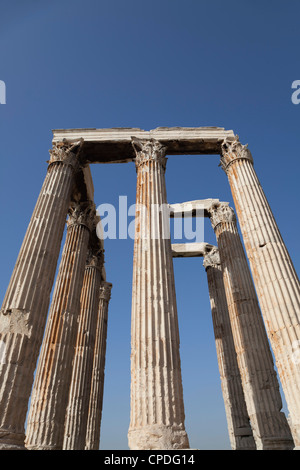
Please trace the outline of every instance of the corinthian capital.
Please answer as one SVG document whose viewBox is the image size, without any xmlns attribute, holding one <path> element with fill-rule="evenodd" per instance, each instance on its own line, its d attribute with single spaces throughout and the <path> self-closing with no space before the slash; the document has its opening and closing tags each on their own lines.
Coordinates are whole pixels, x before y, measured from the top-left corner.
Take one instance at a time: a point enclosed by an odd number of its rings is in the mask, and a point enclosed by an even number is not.
<svg viewBox="0 0 300 470">
<path fill-rule="evenodd" d="M 234 210 L 230 207 L 228 202 L 219 202 L 211 205 L 208 210 L 209 215 L 212 226 L 214 230 L 215 230 L 218 225 L 222 223 L 232 223 L 230 222 L 236 223 L 236 218 Z"/>
<path fill-rule="evenodd" d="M 95 248 L 93 247 L 88 250 L 86 265 L 86 266 L 93 267 L 97 268 L 101 270 L 102 267 L 104 262 L 104 251 L 103 249 L 99 247 Z"/>
<path fill-rule="evenodd" d="M 223 170 L 227 173 L 229 166 L 234 162 L 242 159 L 251 161 L 253 164 L 253 158 L 251 153 L 249 149 L 248 150 L 248 145 L 242 145 L 239 140 L 239 138 L 236 134 L 235 140 L 231 141 L 227 139 L 224 140 L 221 147 L 221 153 L 222 151 L 221 157 L 220 164 Z"/>
<path fill-rule="evenodd" d="M 56 162 L 61 162 L 67 165 L 72 166 L 74 170 L 78 170 L 82 166 L 82 162 L 80 160 L 79 155 L 84 141 L 81 138 L 79 141 L 71 143 L 66 141 L 58 142 L 53 144 L 53 148 L 49 150 L 50 156 L 49 165 Z"/>
<path fill-rule="evenodd" d="M 96 220 L 97 222 L 96 209 L 95 204 L 90 201 L 85 202 L 73 202 L 70 207 L 68 212 L 69 216 L 67 223 L 68 227 L 76 225 L 83 225 L 88 228 L 90 232 L 95 228 Z"/>
<path fill-rule="evenodd" d="M 158 141 L 154 139 L 144 140 L 138 139 L 132 136 L 132 145 L 134 149 L 136 157 L 135 160 L 136 168 L 143 164 L 150 161 L 150 160 L 159 162 L 165 170 L 166 164 L 166 156 L 165 158 L 167 148 Z"/>
<path fill-rule="evenodd" d="M 109 301 L 111 296 L 111 294 L 112 284 L 105 281 L 102 281 L 100 287 L 100 299 L 105 299 L 103 300 Z"/>
<path fill-rule="evenodd" d="M 219 267 L 221 263 L 220 264 L 220 260 L 219 251 L 217 247 L 213 247 L 213 248 L 205 253 L 203 257 L 203 265 L 205 268 L 206 269 L 209 267 Z"/>
</svg>

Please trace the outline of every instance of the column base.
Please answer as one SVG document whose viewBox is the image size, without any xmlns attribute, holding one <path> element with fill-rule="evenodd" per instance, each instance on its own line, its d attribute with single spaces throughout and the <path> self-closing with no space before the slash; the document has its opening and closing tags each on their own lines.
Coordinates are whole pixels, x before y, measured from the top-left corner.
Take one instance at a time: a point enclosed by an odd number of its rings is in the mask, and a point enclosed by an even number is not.
<svg viewBox="0 0 300 470">
<path fill-rule="evenodd" d="M 161 450 L 182 449 L 189 449 L 189 443 L 186 431 L 180 426 L 152 425 L 142 427 L 129 430 L 128 435 L 128 442 L 130 450 L 153 450 L 157 449 Z"/>
<path fill-rule="evenodd" d="M 286 439 L 282 438 L 278 437 L 280 438 L 276 438 L 262 439 L 262 441 L 261 446 L 257 447 L 257 450 L 294 450 L 295 446 L 294 447 L 294 442 L 290 439 Z"/>
<path fill-rule="evenodd" d="M 300 450 L 300 423 L 296 423 L 298 424 L 296 426 L 293 426 L 292 422 L 291 424 L 291 420 L 288 420 L 290 425 L 291 432 L 294 440 L 295 445 L 294 450 Z"/>
<path fill-rule="evenodd" d="M 25 440 L 25 434 L 23 433 L 13 433 L 2 429 L 1 431 L 0 429 L 0 450 L 26 450 L 24 442 Z"/>
</svg>

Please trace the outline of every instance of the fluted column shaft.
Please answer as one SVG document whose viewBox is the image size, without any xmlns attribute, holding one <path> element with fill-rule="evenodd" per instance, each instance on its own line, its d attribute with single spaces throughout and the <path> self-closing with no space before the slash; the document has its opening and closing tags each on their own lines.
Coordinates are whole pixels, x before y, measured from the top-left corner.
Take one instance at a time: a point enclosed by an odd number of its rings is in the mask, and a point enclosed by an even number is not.
<svg viewBox="0 0 300 470">
<path fill-rule="evenodd" d="M 30 449 L 46 449 L 53 450 L 62 449 L 65 417 L 72 371 L 72 365 L 78 325 L 78 318 L 80 310 L 80 295 L 82 286 L 90 232 L 89 223 L 90 213 L 95 210 L 88 202 L 86 205 L 75 204 L 70 211 L 66 238 L 56 282 L 37 369 L 33 388 L 26 432 L 26 447 Z"/>
<path fill-rule="evenodd" d="M 97 315 L 99 300 L 99 292 L 101 280 L 101 271 L 103 264 L 103 252 L 100 248 L 96 250 L 90 249 L 88 255 L 81 294 L 81 303 L 75 352 L 68 405 L 66 415 L 63 449 L 68 450 L 84 450 L 89 408 L 90 391 L 92 378 L 92 374 L 94 350 L 96 335 Z"/>
<path fill-rule="evenodd" d="M 294 446 L 285 415 L 281 411 L 282 405 L 280 393 L 271 353 L 248 264 L 237 229 L 234 212 L 225 202 L 211 207 L 209 210 L 212 224 L 216 234 L 221 261 L 225 289 L 232 330 L 248 413 L 257 447 L 257 449 L 292 449 Z"/>
<path fill-rule="evenodd" d="M 188 440 L 184 425 L 184 410 L 179 345 L 179 335 L 172 255 L 170 238 L 166 231 L 167 216 L 161 209 L 167 202 L 165 179 L 165 150 L 158 141 L 141 141 L 134 139 L 133 143 L 136 154 L 137 179 L 136 220 L 134 249 L 131 342 L 131 415 L 128 439 L 130 449 L 166 449 L 189 448 Z"/>
<path fill-rule="evenodd" d="M 300 334 L 300 289 L 299 280 L 265 195 L 256 174 L 253 164 L 253 159 L 249 150 L 236 139 L 233 143 L 225 141 L 222 147 L 221 164 L 228 177 L 243 238 L 268 335 L 273 351 L 279 375 L 291 418 L 294 438 L 296 446 L 300 449 L 300 365 L 299 356 Z"/>
<path fill-rule="evenodd" d="M 90 392 L 89 408 L 86 437 L 85 450 L 98 450 L 100 445 L 100 433 L 102 412 L 104 385 L 105 362 L 106 354 L 107 327 L 108 321 L 108 308 L 111 292 L 112 284 L 104 281 L 102 281 L 99 290 L 99 296 L 98 315 L 96 333 L 92 374 L 92 378 Z"/>
<path fill-rule="evenodd" d="M 29 399 L 32 387 L 35 367 L 43 337 L 52 286 L 54 279 L 67 212 L 69 206 L 74 178 L 74 173 L 78 165 L 77 151 L 80 146 L 77 144 L 58 146 L 51 151 L 51 158 L 47 174 L 40 193 L 25 236 L 2 306 L 0 316 L 0 341 L 4 346 L 4 356 L 0 365 L 0 448 L 12 449 L 24 446 L 24 428 Z"/>
<path fill-rule="evenodd" d="M 226 415 L 231 446 L 233 450 L 254 450 L 256 447 L 251 428 L 244 395 L 231 328 L 223 277 L 218 250 L 215 248 L 205 254 L 203 264 L 206 270 L 212 315 L 213 326 L 214 330 L 217 356 Z"/>
</svg>

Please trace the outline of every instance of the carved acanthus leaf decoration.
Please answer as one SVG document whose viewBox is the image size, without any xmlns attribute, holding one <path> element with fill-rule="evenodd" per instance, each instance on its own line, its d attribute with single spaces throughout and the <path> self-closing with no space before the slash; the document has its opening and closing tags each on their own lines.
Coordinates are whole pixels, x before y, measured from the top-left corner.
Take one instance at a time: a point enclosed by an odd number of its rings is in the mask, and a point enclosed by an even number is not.
<svg viewBox="0 0 300 470">
<path fill-rule="evenodd" d="M 233 141 L 229 140 L 226 138 L 223 142 L 221 146 L 221 150 L 222 152 L 220 161 L 220 165 L 225 172 L 228 173 L 228 167 L 234 162 L 241 159 L 248 160 L 253 164 L 253 158 L 251 153 L 248 148 L 248 144 L 244 145 L 240 143 L 238 134 Z"/>
<path fill-rule="evenodd" d="M 229 223 L 233 222 L 236 223 L 236 218 L 234 210 L 230 207 L 228 202 L 220 202 L 216 204 L 213 204 L 209 207 L 208 211 L 211 223 L 214 230 L 215 230 L 217 226 L 221 223 Z"/>
<path fill-rule="evenodd" d="M 109 301 L 111 296 L 111 294 L 112 284 L 105 281 L 102 281 L 100 287 L 100 299 L 105 299 L 103 300 Z"/>
<path fill-rule="evenodd" d="M 104 261 L 104 253 L 102 248 L 94 249 L 92 248 L 88 250 L 86 265 L 87 266 L 89 266 L 97 268 L 102 269 L 102 268 Z"/>
<path fill-rule="evenodd" d="M 94 203 L 90 201 L 85 202 L 72 202 L 68 212 L 69 216 L 67 223 L 68 228 L 73 225 L 83 225 L 87 227 L 91 232 L 95 227 L 95 222 L 97 219 L 96 212 L 96 208 Z"/>
<path fill-rule="evenodd" d="M 219 267 L 221 263 L 220 262 L 220 258 L 219 251 L 217 247 L 213 247 L 213 248 L 205 253 L 203 259 L 203 265 L 205 268 L 206 269 L 209 267 Z"/>
<path fill-rule="evenodd" d="M 76 171 L 83 166 L 80 160 L 80 154 L 84 140 L 80 139 L 79 141 L 75 142 L 69 142 L 65 141 L 54 143 L 52 149 L 49 150 L 50 156 L 49 165 L 56 162 L 61 162 L 67 165 L 72 166 Z"/>
<path fill-rule="evenodd" d="M 136 156 L 135 160 L 136 168 L 143 164 L 150 161 L 156 161 L 160 163 L 165 170 L 166 167 L 166 160 L 167 162 L 166 154 L 167 148 L 158 141 L 154 139 L 144 140 L 139 139 L 132 136 L 132 145 L 134 149 Z"/>
</svg>

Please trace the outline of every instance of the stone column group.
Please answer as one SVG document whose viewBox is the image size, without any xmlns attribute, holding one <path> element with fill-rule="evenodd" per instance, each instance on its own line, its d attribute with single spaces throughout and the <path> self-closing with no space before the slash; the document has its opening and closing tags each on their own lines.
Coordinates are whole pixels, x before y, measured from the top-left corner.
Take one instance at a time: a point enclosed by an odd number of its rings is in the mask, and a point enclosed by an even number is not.
<svg viewBox="0 0 300 470">
<path fill-rule="evenodd" d="M 170 237 L 166 235 L 166 222 L 162 208 L 167 204 L 164 176 L 166 164 L 165 156 L 166 150 L 159 142 L 153 140 L 143 141 L 133 138 L 133 145 L 136 152 L 137 182 L 137 204 L 133 278 L 131 382 L 131 417 L 129 431 L 129 447 L 138 449 L 155 448 L 188 448 L 188 441 L 184 426 L 184 413 L 179 354 L 179 338 L 173 268 L 171 260 Z M 268 339 L 251 275 L 237 228 L 234 211 L 226 204 L 213 204 L 208 211 L 217 238 L 222 268 L 211 270 L 206 263 L 211 295 L 220 307 L 223 291 L 223 310 L 226 302 L 226 316 L 221 316 L 226 333 L 216 347 L 224 353 L 223 362 L 220 366 L 225 402 L 227 393 L 227 413 L 233 448 L 282 449 L 293 449 L 294 443 L 286 417 L 281 411 L 282 403 L 278 383 Z M 221 284 L 218 299 L 213 286 Z M 217 313 L 214 313 L 214 325 L 217 332 Z M 162 383 L 164 366 L 166 375 L 163 388 Z M 235 380 L 229 381 L 228 371 Z M 232 411 L 237 403 L 237 415 Z M 231 351 L 225 359 L 225 351 Z M 170 325 L 166 331 L 163 325 Z M 168 356 L 172 362 L 168 364 Z"/>
<path fill-rule="evenodd" d="M 24 239 L 0 312 L 0 344 L 2 354 L 0 368 L 0 449 L 73 449 L 95 450 L 99 449 L 109 300 L 112 285 L 103 278 L 103 247 L 96 235 L 97 218 L 94 202 L 73 192 L 78 173 L 85 165 L 82 156 L 83 140 L 74 143 L 62 142 L 53 147 L 46 177 Z M 294 352 L 300 345 L 299 307 L 299 283 L 296 273 L 254 169 L 251 152 L 236 139 L 226 140 L 221 144 L 221 165 L 228 177 L 251 271 L 239 235 L 234 210 L 227 204 L 213 199 L 206 210 L 216 235 L 218 248 L 209 246 L 203 255 L 208 284 L 218 361 L 231 445 L 233 449 L 300 449 L 300 365 Z M 136 213 L 133 271 L 131 333 L 131 410 L 128 440 L 130 449 L 188 449 L 189 445 L 185 422 L 180 356 L 180 343 L 165 178 L 167 148 L 158 141 L 132 138 L 137 176 Z M 273 351 L 276 365 L 290 413 L 290 426 L 281 410 L 282 403 L 270 345 Z M 50 296 L 55 275 L 67 215 L 66 237 L 49 311 Z M 30 396 L 31 400 L 27 421 L 26 438 L 24 425 Z"/>
<path fill-rule="evenodd" d="M 295 444 L 300 449 L 300 361 L 295 360 L 295 350 L 299 350 L 300 340 L 300 285 L 296 272 L 277 225 L 274 217 L 253 166 L 253 158 L 247 146 L 240 143 L 238 137 L 233 141 L 224 141 L 222 145 L 221 165 L 228 177 L 229 182 L 255 285 L 265 325 L 274 355 L 278 372 L 289 410 Z"/>
<path fill-rule="evenodd" d="M 257 449 L 269 450 L 276 449 L 292 449 L 294 446 L 289 427 L 285 416 L 281 411 L 282 403 L 270 348 L 251 275 L 241 241 L 238 233 L 234 211 L 227 203 L 219 203 L 211 206 L 208 210 L 213 228 L 216 234 L 223 274 L 223 279 L 234 345 L 247 409 Z"/>
<path fill-rule="evenodd" d="M 51 156 L 45 181 L 41 191 L 22 246 L 1 310 L 0 327 L 0 339 L 5 348 L 0 368 L 1 385 L 0 398 L 0 449 L 34 449 L 85 449 L 88 424 L 95 429 L 100 427 L 101 416 L 95 416 L 93 409 L 94 399 L 92 389 L 98 388 L 100 395 L 103 388 L 103 371 L 99 370 L 98 356 L 104 354 L 104 338 L 107 329 L 102 326 L 102 318 L 107 315 L 107 305 L 103 305 L 101 292 L 105 288 L 109 290 L 112 285 L 102 280 L 103 250 L 95 234 L 98 221 L 94 203 L 90 201 L 72 201 L 76 176 L 82 165 L 80 154 L 82 141 L 73 144 L 63 143 L 55 145 L 50 152 Z M 47 313 L 67 215 L 69 213 L 66 237 L 47 320 Z M 99 437 L 92 432 L 86 446 L 99 446 Z M 25 438 L 25 421 L 30 393 L 31 397 Z"/>
<path fill-rule="evenodd" d="M 91 388 L 93 360 L 96 336 L 97 312 L 99 303 L 101 280 L 101 270 L 103 262 L 103 253 L 101 249 L 95 250 L 90 249 L 87 258 L 81 295 L 81 308 L 78 323 L 78 329 L 75 347 L 75 352 L 72 372 L 71 385 L 69 391 L 69 399 L 65 418 L 64 429 L 64 436 L 63 449 L 84 449 L 85 445 L 86 430 L 88 417 L 86 411 L 89 407 L 89 395 L 85 392 Z"/>
<path fill-rule="evenodd" d="M 218 249 L 215 247 L 205 251 L 203 263 L 207 274 L 210 301 L 217 356 L 226 415 L 228 428 L 229 437 L 232 449 L 237 450 L 252 450 L 256 449 L 255 443 L 246 404 L 234 342 L 229 315 L 220 258 Z"/>
</svg>

